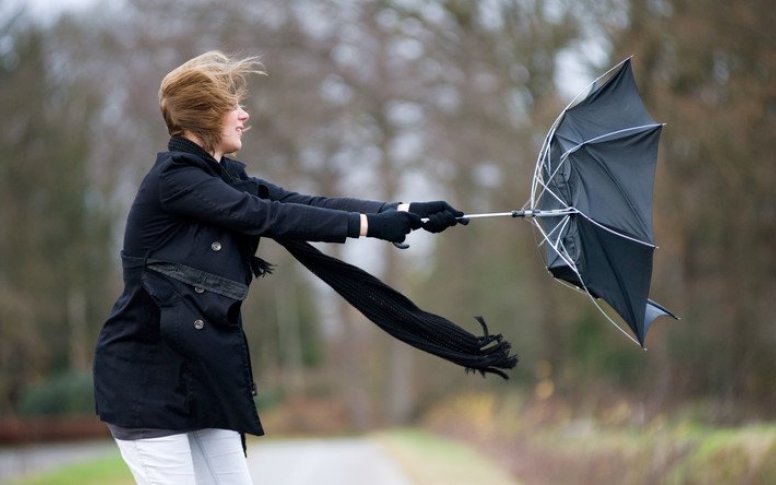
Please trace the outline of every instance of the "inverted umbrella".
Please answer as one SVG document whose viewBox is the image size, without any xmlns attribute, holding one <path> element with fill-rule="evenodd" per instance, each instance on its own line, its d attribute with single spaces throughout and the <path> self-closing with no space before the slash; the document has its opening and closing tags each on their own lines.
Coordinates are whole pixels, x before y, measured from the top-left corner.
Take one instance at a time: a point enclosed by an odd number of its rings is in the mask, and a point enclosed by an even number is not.
<svg viewBox="0 0 776 485">
<path fill-rule="evenodd" d="M 529 218 L 541 234 L 546 266 L 554 277 L 584 291 L 608 320 L 633 340 L 599 305 L 598 299 L 605 301 L 630 327 L 638 344 L 645 348 L 645 336 L 654 319 L 661 316 L 677 317 L 648 298 L 651 279 L 654 245 L 652 223 L 652 195 L 658 144 L 662 126 L 650 117 L 639 95 L 632 72 L 630 59 L 626 59 L 593 82 L 588 89 L 576 97 L 558 117 L 547 134 L 539 154 L 532 182 L 530 198 L 522 209 L 505 213 L 469 214 L 464 218 L 503 216 Z"/>
</svg>

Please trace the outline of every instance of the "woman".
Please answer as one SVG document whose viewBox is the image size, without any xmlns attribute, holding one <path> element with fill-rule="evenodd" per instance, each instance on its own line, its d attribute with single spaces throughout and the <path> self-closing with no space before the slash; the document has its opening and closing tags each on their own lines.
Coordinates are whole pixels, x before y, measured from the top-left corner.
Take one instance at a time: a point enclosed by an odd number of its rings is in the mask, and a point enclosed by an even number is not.
<svg viewBox="0 0 776 485">
<path fill-rule="evenodd" d="M 219 52 L 208 52 L 181 65 L 163 79 L 159 94 L 161 111 L 171 137 L 167 152 L 161 153 L 141 184 L 127 219 L 122 257 L 125 288 L 100 333 L 95 353 L 94 372 L 97 414 L 105 421 L 138 483 L 251 483 L 244 454 L 244 433 L 264 434 L 254 403 L 256 391 L 246 339 L 242 329 L 240 307 L 253 277 L 265 273 L 269 266 L 254 256 L 261 236 L 304 241 L 345 242 L 346 238 L 373 237 L 400 244 L 408 233 L 422 226 L 433 233 L 454 225 L 462 214 L 443 201 L 406 204 L 301 195 L 247 175 L 242 163 L 224 155 L 238 152 L 249 115 L 240 104 L 245 95 L 246 76 L 260 72 L 256 60 L 231 58 Z"/>
</svg>

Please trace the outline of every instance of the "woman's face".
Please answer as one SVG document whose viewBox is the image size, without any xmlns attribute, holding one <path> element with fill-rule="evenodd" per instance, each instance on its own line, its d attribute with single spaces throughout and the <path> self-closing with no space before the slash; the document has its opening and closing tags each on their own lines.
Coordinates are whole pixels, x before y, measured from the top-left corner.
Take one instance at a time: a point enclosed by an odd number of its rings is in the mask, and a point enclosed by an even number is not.
<svg viewBox="0 0 776 485">
<path fill-rule="evenodd" d="M 242 106 L 239 106 L 233 110 L 228 112 L 224 115 L 222 132 L 220 142 L 215 148 L 216 152 L 222 154 L 229 154 L 239 151 L 242 145 L 241 138 L 245 126 L 245 122 L 249 119 L 249 114 L 244 110 Z"/>
</svg>

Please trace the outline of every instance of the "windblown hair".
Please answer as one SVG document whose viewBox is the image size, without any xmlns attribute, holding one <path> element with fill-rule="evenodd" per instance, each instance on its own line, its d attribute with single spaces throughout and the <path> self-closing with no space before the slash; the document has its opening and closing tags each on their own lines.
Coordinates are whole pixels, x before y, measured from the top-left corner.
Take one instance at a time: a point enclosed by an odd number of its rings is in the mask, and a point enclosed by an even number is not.
<svg viewBox="0 0 776 485">
<path fill-rule="evenodd" d="M 247 94 L 246 79 L 249 74 L 265 74 L 260 63 L 256 57 L 238 58 L 228 56 L 219 51 L 209 51 L 186 62 L 169 73 L 163 78 L 159 92 L 160 107 L 170 135 L 179 136 L 189 132 L 198 138 L 205 150 L 211 152 L 220 141 L 224 114 L 238 107 Z"/>
</svg>

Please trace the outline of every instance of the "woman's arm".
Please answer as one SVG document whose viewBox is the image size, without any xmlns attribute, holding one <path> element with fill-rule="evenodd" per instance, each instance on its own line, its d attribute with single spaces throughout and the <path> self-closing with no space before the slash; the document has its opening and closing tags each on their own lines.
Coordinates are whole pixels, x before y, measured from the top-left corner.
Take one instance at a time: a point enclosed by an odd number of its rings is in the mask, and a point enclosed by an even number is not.
<svg viewBox="0 0 776 485">
<path fill-rule="evenodd" d="M 234 188 L 220 178 L 185 158 L 170 157 L 159 164 L 159 200 L 163 210 L 179 215 L 247 234 L 277 238 L 299 239 L 308 241 L 343 242 L 348 237 L 368 236 L 395 242 L 402 242 L 408 233 L 420 226 L 420 218 L 407 212 L 389 211 L 365 214 L 356 211 L 378 210 L 386 204 L 355 199 L 341 200 L 339 206 L 354 209 L 350 211 L 329 208 L 331 199 L 301 196 L 264 185 L 260 186 L 256 195 Z M 313 201 L 321 203 L 324 207 L 299 203 Z M 282 200 L 273 200 L 269 191 L 274 191 Z"/>
<path fill-rule="evenodd" d="M 269 199 L 287 203 L 294 203 L 351 212 L 358 212 L 366 214 L 373 214 L 382 212 L 386 210 L 396 209 L 397 203 L 393 203 L 342 197 L 334 197 L 312 196 L 286 190 L 281 187 L 261 179 L 255 178 L 253 180 L 261 186 L 266 188 Z"/>
<path fill-rule="evenodd" d="M 342 242 L 348 237 L 358 237 L 361 229 L 360 210 L 336 210 L 324 203 L 321 207 L 304 203 L 306 198 L 289 193 L 280 200 L 264 199 L 236 189 L 194 164 L 171 157 L 169 161 L 164 161 L 160 171 L 159 195 L 163 210 L 246 234 L 273 237 L 285 237 L 310 241 Z M 357 208 L 358 204 L 343 204 L 339 206 Z"/>
</svg>

